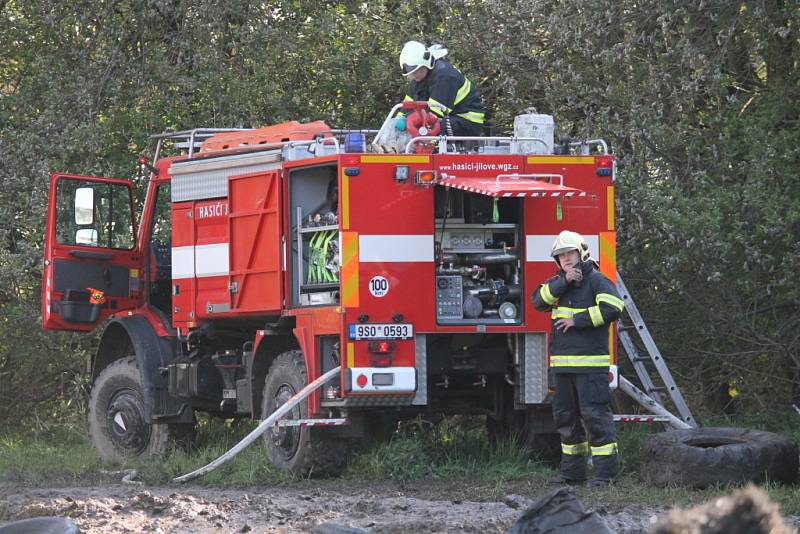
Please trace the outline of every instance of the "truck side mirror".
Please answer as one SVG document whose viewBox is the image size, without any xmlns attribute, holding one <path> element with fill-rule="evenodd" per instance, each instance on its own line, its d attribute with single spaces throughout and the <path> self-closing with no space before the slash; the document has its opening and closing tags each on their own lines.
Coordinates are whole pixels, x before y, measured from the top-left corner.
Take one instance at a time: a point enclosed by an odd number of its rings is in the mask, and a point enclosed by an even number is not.
<svg viewBox="0 0 800 534">
<path fill-rule="evenodd" d="M 83 228 L 76 231 L 75 239 L 75 243 L 79 245 L 97 246 L 99 241 L 98 238 L 98 231 L 93 228 Z"/>
<path fill-rule="evenodd" d="M 90 187 L 82 187 L 75 190 L 74 203 L 74 216 L 76 225 L 92 225 L 94 222 L 94 209 L 95 205 L 94 194 L 94 188 Z M 95 244 L 97 237 L 95 230 Z M 81 239 L 77 234 L 76 239 Z M 80 229 L 77 233 L 80 234 Z"/>
</svg>

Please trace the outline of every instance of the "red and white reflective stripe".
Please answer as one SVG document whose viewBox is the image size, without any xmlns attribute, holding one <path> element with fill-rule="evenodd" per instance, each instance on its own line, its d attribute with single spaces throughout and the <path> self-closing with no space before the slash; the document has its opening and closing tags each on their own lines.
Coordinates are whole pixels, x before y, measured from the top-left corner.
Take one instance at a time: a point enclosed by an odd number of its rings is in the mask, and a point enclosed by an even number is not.
<svg viewBox="0 0 800 534">
<path fill-rule="evenodd" d="M 587 192 L 569 191 L 518 191 L 514 192 L 500 191 L 468 185 L 457 182 L 444 180 L 441 185 L 493 197 L 562 197 L 569 198 L 574 196 L 581 197 L 587 196 Z M 496 185 L 496 181 L 487 179 L 486 183 L 492 185 Z"/>
<path fill-rule="evenodd" d="M 172 248 L 172 279 L 215 277 L 229 275 L 229 243 L 213 243 L 203 245 L 176 247 Z"/>
<path fill-rule="evenodd" d="M 483 194 L 500 197 L 523 197 L 527 196 L 534 197 L 562 197 L 569 198 L 574 196 L 581 197 L 586 197 L 588 193 L 584 192 L 577 193 L 573 191 L 561 192 L 555 191 L 557 192 L 536 192 L 524 193 L 526 192 L 516 193 L 506 192 L 501 194 L 485 192 L 481 193 Z"/>
<path fill-rule="evenodd" d="M 341 426 L 349 424 L 347 418 L 335 418 L 333 419 L 300 419 L 280 420 L 277 422 L 277 426 L 282 427 L 288 427 L 299 426 L 303 427 L 308 426 Z"/>
<path fill-rule="evenodd" d="M 412 262 L 434 262 L 434 238 L 433 234 L 409 235 L 380 235 L 360 234 L 358 246 L 359 261 L 363 263 Z"/>
<path fill-rule="evenodd" d="M 669 422 L 670 418 L 666 416 L 650 415 L 614 415 L 613 419 L 616 422 L 629 422 L 644 423 L 665 422 Z"/>
</svg>

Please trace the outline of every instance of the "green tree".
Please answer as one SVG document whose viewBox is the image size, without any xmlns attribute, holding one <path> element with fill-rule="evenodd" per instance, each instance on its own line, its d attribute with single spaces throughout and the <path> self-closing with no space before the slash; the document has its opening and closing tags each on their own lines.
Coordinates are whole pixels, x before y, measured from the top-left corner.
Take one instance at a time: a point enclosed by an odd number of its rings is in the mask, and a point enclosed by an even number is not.
<svg viewBox="0 0 800 534">
<path fill-rule="evenodd" d="M 41 0 L 0 2 L 0 290 L 0 419 L 5 420 L 62 391 L 62 382 L 78 375 L 89 339 L 38 332 L 42 237 L 50 171 L 93 175 L 134 176 L 134 155 L 147 150 L 148 135 L 170 128 L 257 126 L 288 120 L 325 120 L 333 127 L 376 127 L 404 90 L 396 59 L 402 43 L 411 38 L 447 45 L 452 60 L 481 89 L 493 132 L 510 128 L 514 116 L 529 106 L 554 115 L 561 135 L 607 138 L 619 159 L 618 189 L 620 265 L 664 350 L 697 400 L 735 380 L 743 399 L 757 403 L 790 402 L 800 363 L 797 336 L 800 299 L 794 277 L 799 262 L 800 210 L 798 166 L 800 81 L 798 0 L 726 1 L 545 0 L 537 2 L 480 0 L 356 2 L 265 1 L 87 0 L 55 4 Z"/>
</svg>

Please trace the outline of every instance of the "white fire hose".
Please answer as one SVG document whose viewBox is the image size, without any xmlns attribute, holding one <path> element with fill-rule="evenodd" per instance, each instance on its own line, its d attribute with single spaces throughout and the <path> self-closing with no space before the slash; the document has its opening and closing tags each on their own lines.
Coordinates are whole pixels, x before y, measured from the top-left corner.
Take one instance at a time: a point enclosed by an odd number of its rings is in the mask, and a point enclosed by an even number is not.
<svg viewBox="0 0 800 534">
<path fill-rule="evenodd" d="M 210 472 L 231 459 L 251 444 L 269 428 L 290 411 L 297 404 L 307 398 L 310 394 L 339 373 L 341 367 L 337 366 L 324 374 L 306 386 L 287 401 L 268 417 L 261 422 L 258 426 L 236 445 L 228 451 L 207 465 L 187 474 L 174 478 L 174 482 L 187 482 Z"/>
</svg>

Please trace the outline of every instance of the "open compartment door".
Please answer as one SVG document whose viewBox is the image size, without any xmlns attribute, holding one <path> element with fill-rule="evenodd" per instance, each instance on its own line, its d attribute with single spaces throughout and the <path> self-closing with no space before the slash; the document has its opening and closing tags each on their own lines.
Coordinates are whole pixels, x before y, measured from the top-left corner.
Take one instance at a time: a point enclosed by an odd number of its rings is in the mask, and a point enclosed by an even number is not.
<svg viewBox="0 0 800 534">
<path fill-rule="evenodd" d="M 563 186 L 563 176 L 555 174 L 502 174 L 487 176 L 450 177 L 442 174 L 436 185 L 443 187 L 435 197 L 436 281 L 434 289 L 436 298 L 436 321 L 438 325 L 521 325 L 526 321 L 524 311 L 529 293 L 525 288 L 525 213 L 537 211 L 545 204 L 559 202 L 561 198 L 582 195 L 581 189 Z"/>
<path fill-rule="evenodd" d="M 51 179 L 45 242 L 42 299 L 43 328 L 82 331 L 92 330 L 112 314 L 124 309 L 134 308 L 143 304 L 143 293 L 140 287 L 141 259 L 136 249 L 136 230 L 134 222 L 132 184 L 126 180 L 59 174 L 52 174 Z"/>
<path fill-rule="evenodd" d="M 228 287 L 235 289 L 231 294 L 231 310 L 242 312 L 261 312 L 266 311 L 279 312 L 283 299 L 281 266 L 283 255 L 279 213 L 282 185 L 280 169 L 274 169 L 265 171 L 229 177 L 229 201 L 230 271 Z"/>
<path fill-rule="evenodd" d="M 495 197 L 571 197 L 583 193 L 578 189 L 563 185 L 563 176 L 556 174 L 503 174 L 493 177 L 441 177 L 437 185 L 459 189 L 474 193 Z"/>
</svg>

